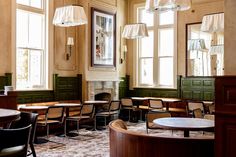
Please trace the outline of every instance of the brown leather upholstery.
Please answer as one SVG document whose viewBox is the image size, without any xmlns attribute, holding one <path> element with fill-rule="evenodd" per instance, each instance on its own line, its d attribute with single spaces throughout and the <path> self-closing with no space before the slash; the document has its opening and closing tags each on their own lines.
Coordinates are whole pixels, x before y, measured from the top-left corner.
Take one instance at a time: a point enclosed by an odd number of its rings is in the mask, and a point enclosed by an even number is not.
<svg viewBox="0 0 236 157">
<path fill-rule="evenodd" d="M 111 125 L 116 128 L 118 128 L 122 129 L 127 130 L 127 128 L 126 123 L 122 120 L 121 119 L 117 119 L 117 120 L 112 121 Z"/>
</svg>

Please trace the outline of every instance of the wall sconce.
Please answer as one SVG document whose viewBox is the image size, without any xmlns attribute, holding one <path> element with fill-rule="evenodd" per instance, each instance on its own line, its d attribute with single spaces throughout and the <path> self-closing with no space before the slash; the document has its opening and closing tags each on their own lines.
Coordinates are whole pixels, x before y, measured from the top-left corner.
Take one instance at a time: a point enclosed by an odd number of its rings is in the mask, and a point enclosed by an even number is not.
<svg viewBox="0 0 236 157">
<path fill-rule="evenodd" d="M 72 51 L 72 47 L 74 44 L 74 42 L 73 37 L 68 37 L 67 40 L 67 45 L 69 50 L 70 51 L 66 53 L 66 60 L 69 60 L 70 56 L 71 58 Z"/>
</svg>

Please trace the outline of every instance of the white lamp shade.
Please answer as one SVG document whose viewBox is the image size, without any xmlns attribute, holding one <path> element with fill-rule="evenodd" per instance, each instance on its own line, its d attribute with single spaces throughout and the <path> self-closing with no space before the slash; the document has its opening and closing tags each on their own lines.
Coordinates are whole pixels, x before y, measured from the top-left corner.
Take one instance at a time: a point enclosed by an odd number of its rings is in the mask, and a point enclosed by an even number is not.
<svg viewBox="0 0 236 157">
<path fill-rule="evenodd" d="M 201 31 L 213 33 L 214 32 L 224 32 L 224 13 L 219 13 L 221 14 L 216 14 L 208 15 L 204 16 L 202 20 Z"/>
<path fill-rule="evenodd" d="M 80 25 L 87 24 L 87 18 L 84 10 L 83 7 L 79 6 L 75 6 L 71 5 L 72 6 L 67 6 L 61 7 L 56 9 L 55 12 L 53 20 L 53 24 L 57 26 L 63 27 L 67 27 Z"/>
<path fill-rule="evenodd" d="M 152 12 L 156 10 L 161 12 L 164 11 L 172 10 L 173 11 L 183 11 L 187 10 L 191 8 L 191 0 L 146 0 L 146 4 L 145 9 L 150 12 Z"/>
<path fill-rule="evenodd" d="M 135 39 L 145 37 L 149 36 L 148 35 L 148 33 L 147 29 L 146 24 L 142 23 L 136 23 L 138 24 L 133 24 L 125 25 L 122 35 L 123 38 L 130 39 Z"/>
<path fill-rule="evenodd" d="M 74 42 L 73 37 L 68 37 L 67 40 L 67 45 L 74 45 Z"/>
</svg>

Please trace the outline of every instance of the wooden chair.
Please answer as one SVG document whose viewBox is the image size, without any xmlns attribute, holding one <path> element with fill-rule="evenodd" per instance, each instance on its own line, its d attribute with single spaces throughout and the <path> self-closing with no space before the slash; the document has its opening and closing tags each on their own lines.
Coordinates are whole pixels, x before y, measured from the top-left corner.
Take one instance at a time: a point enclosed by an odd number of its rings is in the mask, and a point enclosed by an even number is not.
<svg viewBox="0 0 236 157">
<path fill-rule="evenodd" d="M 76 111 L 74 108 L 73 111 L 73 115 L 71 115 L 68 117 L 66 117 L 64 125 L 64 133 L 66 137 L 66 133 L 67 127 L 66 129 L 67 124 L 67 121 L 74 121 L 76 122 L 77 130 L 78 134 L 79 132 L 79 125 L 81 120 L 87 119 L 91 119 L 93 118 L 94 106 L 93 104 L 84 104 L 80 107 L 76 107 Z"/>
<path fill-rule="evenodd" d="M 38 115 L 37 113 L 23 112 L 21 112 L 20 116 L 20 120 L 12 122 L 11 126 L 10 127 L 11 129 L 15 129 L 25 127 L 31 124 L 32 128 L 31 129 L 29 143 L 31 150 L 31 152 L 27 154 L 27 156 L 31 155 L 32 153 L 33 157 L 36 157 L 36 153 L 34 147 L 34 143 L 36 128 L 37 119 Z"/>
<path fill-rule="evenodd" d="M 209 113 L 210 114 L 214 114 L 215 109 L 215 105 L 214 104 L 209 106 L 208 105 Z"/>
<path fill-rule="evenodd" d="M 195 109 L 193 111 L 193 117 L 196 118 L 203 118 L 204 116 L 201 109 L 199 108 Z"/>
<path fill-rule="evenodd" d="M 114 101 L 114 100 L 110 102 L 108 111 L 100 112 L 96 113 L 95 116 L 94 122 L 95 130 L 97 125 L 96 122 L 97 117 L 102 117 L 104 118 L 104 122 L 105 126 L 107 125 L 106 118 L 112 116 L 116 115 L 118 119 L 120 108 L 120 101 L 116 100 L 118 101 Z"/>
<path fill-rule="evenodd" d="M 160 99 L 149 99 L 149 104 L 148 102 L 149 110 L 149 111 L 156 112 L 156 111 L 159 112 L 164 110 L 163 105 L 163 101 Z"/>
<path fill-rule="evenodd" d="M 27 155 L 28 144 L 29 142 L 30 137 L 31 125 L 28 125 L 28 126 L 20 128 L 14 129 L 0 129 L 0 157 L 26 157 Z"/>
<path fill-rule="evenodd" d="M 47 127 L 47 138 L 48 140 L 49 132 L 49 125 L 54 124 L 62 124 L 64 119 L 64 107 L 62 106 L 49 106 L 47 110 L 45 115 L 45 119 L 40 119 L 37 121 L 37 125 L 39 126 L 43 126 Z"/>
<path fill-rule="evenodd" d="M 129 117 L 128 121 L 131 121 L 131 111 L 139 111 L 140 113 L 140 119 L 142 116 L 142 110 L 134 106 L 131 98 L 122 98 L 121 101 L 121 105 L 123 110 L 128 110 L 129 112 L 129 114 L 128 119 Z"/>
<path fill-rule="evenodd" d="M 199 108 L 202 112 L 202 114 L 206 113 L 204 111 L 204 107 L 203 102 L 201 102 L 189 101 L 187 105 L 187 110 L 189 115 L 193 116 L 193 110 L 198 109 Z"/>
<path fill-rule="evenodd" d="M 148 129 L 161 129 L 153 123 L 154 118 L 155 119 L 167 117 L 171 117 L 171 114 L 168 112 L 150 112 L 146 114 L 146 131 L 148 135 Z"/>
</svg>

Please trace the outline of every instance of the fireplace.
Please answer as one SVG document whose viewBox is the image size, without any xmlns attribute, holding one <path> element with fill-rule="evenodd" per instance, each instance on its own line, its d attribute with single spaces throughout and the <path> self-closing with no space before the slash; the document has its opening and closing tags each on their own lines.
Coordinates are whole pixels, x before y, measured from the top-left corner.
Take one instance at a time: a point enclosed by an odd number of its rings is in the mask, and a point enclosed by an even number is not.
<svg viewBox="0 0 236 157">
<path fill-rule="evenodd" d="M 95 95 L 96 95 L 100 93 L 109 93 L 110 95 L 110 100 L 118 100 L 119 98 L 119 81 L 89 81 L 87 82 L 88 84 L 88 100 L 95 100 Z"/>
</svg>

